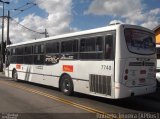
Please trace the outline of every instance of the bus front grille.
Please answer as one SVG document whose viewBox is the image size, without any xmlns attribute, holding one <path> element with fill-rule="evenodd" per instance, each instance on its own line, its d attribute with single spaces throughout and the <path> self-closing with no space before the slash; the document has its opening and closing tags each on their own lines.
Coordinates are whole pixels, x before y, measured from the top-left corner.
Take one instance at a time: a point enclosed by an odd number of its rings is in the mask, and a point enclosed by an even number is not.
<svg viewBox="0 0 160 119">
<path fill-rule="evenodd" d="M 91 73 L 89 82 L 90 84 L 90 91 L 93 92 L 103 94 L 110 95 L 111 97 L 111 76 L 97 75 L 92 74 Z"/>
</svg>

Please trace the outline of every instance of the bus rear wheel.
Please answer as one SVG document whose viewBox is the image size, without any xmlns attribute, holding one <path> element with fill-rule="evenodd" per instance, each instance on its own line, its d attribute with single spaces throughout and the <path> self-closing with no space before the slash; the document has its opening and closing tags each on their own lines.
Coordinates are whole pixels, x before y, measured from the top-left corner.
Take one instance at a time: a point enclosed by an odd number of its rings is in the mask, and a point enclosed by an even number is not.
<svg viewBox="0 0 160 119">
<path fill-rule="evenodd" d="M 12 75 L 12 79 L 16 81 L 18 81 L 18 75 L 16 70 L 13 70 Z"/>
<path fill-rule="evenodd" d="M 63 75 L 65 76 L 62 76 L 61 80 L 60 87 L 61 90 L 64 94 L 69 96 L 73 94 L 74 90 L 73 92 L 73 83 L 71 77 L 67 75 Z"/>
</svg>

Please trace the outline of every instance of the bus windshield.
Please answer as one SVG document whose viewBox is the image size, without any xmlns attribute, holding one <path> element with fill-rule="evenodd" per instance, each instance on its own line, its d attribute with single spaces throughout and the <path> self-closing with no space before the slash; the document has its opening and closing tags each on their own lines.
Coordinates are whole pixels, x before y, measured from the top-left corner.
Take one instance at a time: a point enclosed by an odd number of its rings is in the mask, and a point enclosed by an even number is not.
<svg viewBox="0 0 160 119">
<path fill-rule="evenodd" d="M 156 49 L 155 50 L 155 45 L 154 34 L 144 31 L 136 29 L 127 28 L 126 30 L 125 28 L 125 37 L 127 46 L 130 52 L 134 53 L 139 54 L 145 55 L 154 54 Z"/>
</svg>

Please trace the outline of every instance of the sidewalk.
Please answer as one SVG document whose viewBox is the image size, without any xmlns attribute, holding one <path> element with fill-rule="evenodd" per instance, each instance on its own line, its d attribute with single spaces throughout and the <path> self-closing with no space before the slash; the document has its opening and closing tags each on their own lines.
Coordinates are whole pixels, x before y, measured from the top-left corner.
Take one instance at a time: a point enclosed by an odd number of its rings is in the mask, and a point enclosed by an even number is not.
<svg viewBox="0 0 160 119">
<path fill-rule="evenodd" d="M 8 77 L 6 77 L 4 72 L 0 72 L 0 78 L 3 79 L 12 79 Z"/>
<path fill-rule="evenodd" d="M 0 72 L 0 76 L 4 76 L 5 78 L 5 73 L 4 72 Z"/>
</svg>

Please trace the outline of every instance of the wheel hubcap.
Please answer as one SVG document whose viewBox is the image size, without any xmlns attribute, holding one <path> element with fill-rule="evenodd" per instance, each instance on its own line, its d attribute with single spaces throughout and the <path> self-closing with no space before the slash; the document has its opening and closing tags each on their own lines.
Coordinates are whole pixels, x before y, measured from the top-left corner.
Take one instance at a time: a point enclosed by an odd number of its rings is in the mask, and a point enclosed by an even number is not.
<svg viewBox="0 0 160 119">
<path fill-rule="evenodd" d="M 65 80 L 63 85 L 64 89 L 64 92 L 68 92 L 70 88 L 70 83 L 66 80 Z"/>
<path fill-rule="evenodd" d="M 15 72 L 13 76 L 15 77 L 13 77 L 16 81 L 17 77 L 17 73 Z"/>
</svg>

